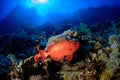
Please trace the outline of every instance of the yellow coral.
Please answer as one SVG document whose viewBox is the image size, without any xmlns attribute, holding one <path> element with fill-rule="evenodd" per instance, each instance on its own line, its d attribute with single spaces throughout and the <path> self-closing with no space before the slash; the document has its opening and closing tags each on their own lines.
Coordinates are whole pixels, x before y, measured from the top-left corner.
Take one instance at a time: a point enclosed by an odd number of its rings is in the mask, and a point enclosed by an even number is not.
<svg viewBox="0 0 120 80">
<path fill-rule="evenodd" d="M 118 42 L 118 37 L 115 35 L 111 35 L 109 38 L 109 44 L 112 45 L 113 43 Z"/>
<path fill-rule="evenodd" d="M 94 47 L 95 50 L 101 49 L 102 48 L 102 44 L 100 42 L 96 42 L 95 46 Z"/>
</svg>

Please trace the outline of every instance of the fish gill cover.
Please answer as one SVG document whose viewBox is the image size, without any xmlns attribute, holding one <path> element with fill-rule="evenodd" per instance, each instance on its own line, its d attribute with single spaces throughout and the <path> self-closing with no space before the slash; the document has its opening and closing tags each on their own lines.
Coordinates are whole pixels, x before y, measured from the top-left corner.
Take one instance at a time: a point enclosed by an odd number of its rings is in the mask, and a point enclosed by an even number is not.
<svg viewBox="0 0 120 80">
<path fill-rule="evenodd" d="M 82 0 L 77 1 L 73 0 L 18 0 L 20 1 L 14 0 L 1 0 L 0 3 L 0 79 L 3 80 L 119 80 L 120 78 L 120 14 L 120 0 L 99 0 L 101 1 L 95 0 L 91 1 L 87 0 L 81 1 Z"/>
</svg>

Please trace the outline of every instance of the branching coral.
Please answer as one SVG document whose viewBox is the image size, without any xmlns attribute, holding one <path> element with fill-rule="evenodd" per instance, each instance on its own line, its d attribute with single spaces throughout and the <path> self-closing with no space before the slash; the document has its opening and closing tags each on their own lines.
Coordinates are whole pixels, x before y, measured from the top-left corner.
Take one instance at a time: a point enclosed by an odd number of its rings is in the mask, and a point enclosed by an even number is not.
<svg viewBox="0 0 120 80">
<path fill-rule="evenodd" d="M 9 58 L 11 60 L 12 64 L 16 65 L 17 67 L 18 62 L 15 56 L 16 55 L 10 54 L 8 54 L 7 58 Z"/>
<path fill-rule="evenodd" d="M 10 70 L 6 67 L 10 66 L 10 62 L 9 59 L 8 59 L 3 55 L 0 54 L 0 74 L 5 73 L 3 72 L 8 72 Z"/>
<path fill-rule="evenodd" d="M 41 77 L 43 76 L 39 75 L 33 75 L 31 76 L 30 76 L 29 80 L 43 80 Z"/>
<path fill-rule="evenodd" d="M 109 44 L 111 45 L 117 42 L 118 42 L 118 37 L 115 35 L 111 35 L 109 38 Z"/>
<path fill-rule="evenodd" d="M 110 55 L 110 57 L 107 61 L 106 66 L 106 68 L 103 72 L 101 76 L 101 80 L 110 80 L 111 78 L 114 74 L 115 70 L 119 67 L 120 61 L 119 57 L 117 56 L 120 56 L 120 53 L 116 51 L 113 50 Z"/>
<path fill-rule="evenodd" d="M 7 57 L 12 61 L 10 62 L 12 62 L 10 75 L 11 76 L 11 80 L 16 79 L 21 80 L 20 77 L 21 77 L 20 72 L 21 63 L 19 66 L 18 61 L 15 56 L 16 55 L 10 54 L 9 53 Z"/>
<path fill-rule="evenodd" d="M 106 62 L 106 67 L 103 72 L 101 76 L 101 80 L 110 80 L 114 74 L 114 72 L 115 72 L 118 67 L 119 69 L 120 60 L 119 55 L 120 57 L 120 51 L 119 53 L 118 46 L 120 44 L 116 43 L 118 42 L 117 36 L 115 35 L 113 35 L 109 37 L 109 42 L 111 45 L 112 51 L 109 55 L 109 57 Z"/>
<path fill-rule="evenodd" d="M 77 32 L 70 30 L 68 30 L 64 32 L 63 33 L 56 36 L 50 37 L 47 43 L 47 46 L 49 46 L 49 45 L 60 41 L 67 40 L 75 40 L 79 39 L 78 34 Z M 71 36 L 73 37 L 75 38 L 71 38 Z"/>
<path fill-rule="evenodd" d="M 80 23 L 80 25 L 73 28 L 74 29 L 72 30 L 77 32 L 77 36 L 80 38 L 81 36 L 82 40 L 91 40 L 92 36 L 91 38 L 92 34 L 92 32 L 91 31 L 89 27 L 88 29 L 88 25 L 84 23 Z M 79 34 L 79 35 L 78 36 L 78 34 Z"/>
</svg>

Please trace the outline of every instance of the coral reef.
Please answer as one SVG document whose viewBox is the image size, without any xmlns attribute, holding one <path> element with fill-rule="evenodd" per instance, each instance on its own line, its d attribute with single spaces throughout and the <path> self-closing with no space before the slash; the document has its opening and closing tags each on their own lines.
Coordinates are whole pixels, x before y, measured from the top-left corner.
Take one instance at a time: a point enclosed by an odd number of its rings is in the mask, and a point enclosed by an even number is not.
<svg viewBox="0 0 120 80">
<path fill-rule="evenodd" d="M 112 21 L 108 20 L 102 24 L 98 23 L 90 25 L 89 24 L 81 23 L 77 26 L 73 26 L 69 24 L 60 25 L 58 26 L 63 26 L 61 29 L 56 27 L 49 23 L 42 25 L 44 27 L 38 28 L 28 25 L 11 34 L 1 35 L 0 36 L 0 79 L 3 80 L 119 80 L 120 78 L 120 34 L 119 36 L 120 30 L 120 21 L 118 20 Z M 73 57 L 71 62 L 66 61 L 66 59 L 55 61 L 48 57 L 45 61 L 38 64 L 36 64 L 34 60 L 34 56 L 39 53 L 38 49 L 44 49 L 50 45 L 65 40 L 70 40 L 79 42 L 81 46 L 79 49 L 74 52 Z M 52 26 L 47 29 L 45 28 L 49 26 Z M 65 27 L 68 26 L 67 28 Z"/>
</svg>

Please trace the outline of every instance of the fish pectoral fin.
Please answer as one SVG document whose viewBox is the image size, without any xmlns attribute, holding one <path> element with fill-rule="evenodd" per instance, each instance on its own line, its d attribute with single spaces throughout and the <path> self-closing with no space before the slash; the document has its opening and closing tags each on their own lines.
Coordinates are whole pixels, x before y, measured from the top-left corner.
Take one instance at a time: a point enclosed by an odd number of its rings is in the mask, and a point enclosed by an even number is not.
<svg viewBox="0 0 120 80">
<path fill-rule="evenodd" d="M 66 56 L 66 60 L 69 62 L 71 62 L 73 57 L 73 54 L 69 54 L 67 55 Z"/>
</svg>

